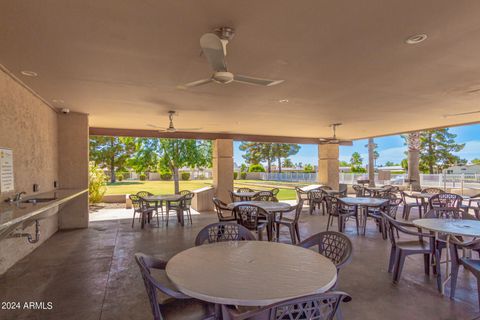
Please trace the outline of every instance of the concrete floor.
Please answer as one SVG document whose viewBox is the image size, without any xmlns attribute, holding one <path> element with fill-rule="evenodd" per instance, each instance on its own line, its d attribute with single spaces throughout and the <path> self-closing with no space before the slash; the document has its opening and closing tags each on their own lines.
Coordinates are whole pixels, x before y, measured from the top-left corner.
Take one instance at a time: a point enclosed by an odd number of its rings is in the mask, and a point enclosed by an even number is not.
<svg viewBox="0 0 480 320">
<path fill-rule="evenodd" d="M 0 319 L 103 319 L 152 319 L 145 290 L 138 268 L 133 259 L 133 254 L 140 251 L 166 260 L 181 251 L 192 246 L 196 235 L 203 226 L 216 221 L 216 214 L 193 215 L 193 226 L 180 227 L 174 222 L 168 227 L 139 229 L 139 225 L 132 229 L 130 219 L 109 220 L 92 222 L 89 229 L 58 232 L 44 244 L 0 277 L 0 300 L 2 304 Z M 382 240 L 373 223 L 369 223 L 366 236 L 356 236 L 353 222 L 347 222 L 347 232 L 355 245 L 352 263 L 342 270 L 339 277 L 339 289 L 348 292 L 354 299 L 343 307 L 344 319 L 436 319 L 475 319 L 480 316 L 477 305 L 476 282 L 472 275 L 461 270 L 455 300 L 440 296 L 436 289 L 435 279 L 424 275 L 422 258 L 408 257 L 401 281 L 397 286 L 392 284 L 390 275 L 386 271 L 389 248 L 389 242 Z M 310 216 L 305 212 L 301 218 L 301 238 L 326 229 L 326 217 L 319 215 Z M 53 302 L 53 310 L 29 310 L 24 308 L 24 302 Z M 130 217 L 131 211 L 110 213 L 106 211 L 98 213 L 106 217 L 113 216 L 117 218 Z M 4 310 L 6 302 L 21 302 L 21 310 Z M 189 318 L 186 314 L 179 310 L 178 319 Z M 282 231 L 281 241 L 287 241 L 287 232 Z"/>
</svg>

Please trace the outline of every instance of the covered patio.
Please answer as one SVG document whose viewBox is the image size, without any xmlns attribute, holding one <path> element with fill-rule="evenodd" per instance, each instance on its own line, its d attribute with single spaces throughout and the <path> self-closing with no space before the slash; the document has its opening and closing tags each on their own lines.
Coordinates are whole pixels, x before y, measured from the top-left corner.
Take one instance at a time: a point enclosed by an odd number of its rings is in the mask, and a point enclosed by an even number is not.
<svg viewBox="0 0 480 320">
<path fill-rule="evenodd" d="M 339 147 L 355 140 L 480 122 L 477 103 L 480 84 L 479 4 L 468 1 L 368 1 L 364 3 L 316 1 L 298 3 L 281 1 L 244 2 L 94 1 L 71 3 L 16 0 L 0 3 L 0 178 L 0 319 L 152 319 L 152 313 L 141 272 L 143 262 L 137 252 L 166 262 L 166 272 L 151 274 L 184 299 L 193 297 L 195 303 L 208 304 L 210 315 L 219 319 L 251 307 L 268 307 L 303 296 L 337 294 L 339 290 L 351 297 L 331 309 L 338 319 L 473 319 L 480 316 L 475 274 L 460 266 L 455 296 L 450 299 L 450 281 L 440 288 L 435 274 L 439 271 L 444 281 L 455 264 L 437 269 L 442 244 L 444 256 L 457 236 L 475 236 L 480 210 L 464 206 L 471 198 L 463 197 L 439 205 L 429 200 L 454 191 L 404 193 L 416 182 L 411 178 L 403 188 L 351 189 L 339 184 Z M 134 208 L 90 213 L 88 199 L 89 175 L 89 139 L 91 135 L 108 136 L 212 140 L 212 187 L 177 195 L 138 195 Z M 198 277 L 207 291 L 187 289 L 167 264 L 190 250 L 203 250 L 194 242 L 202 229 L 219 221 L 223 224 L 208 246 L 217 247 L 232 224 L 250 229 L 246 236 L 254 247 L 261 240 L 273 251 L 281 247 L 307 257 L 313 253 L 301 247 L 302 241 L 329 229 L 353 245 L 343 269 L 327 277 L 328 270 L 337 270 L 338 262 L 322 253 L 307 261 L 320 261 L 318 269 L 291 258 L 293 276 L 275 277 L 276 270 L 259 270 L 269 274 L 263 287 L 273 286 L 272 295 L 243 305 L 229 300 L 215 289 L 226 287 L 231 279 L 215 279 L 216 287 Z M 233 141 L 313 144 L 318 146 L 317 185 L 297 190 L 297 201 L 277 201 L 274 190 L 243 195 L 234 188 Z M 438 207 L 447 208 L 450 215 L 434 217 L 450 223 L 454 214 L 467 230 L 446 235 L 439 230 L 424 228 L 420 238 L 412 234 L 396 234 L 396 223 L 413 224 Z M 422 235 L 432 240 L 428 253 L 407 256 L 399 281 L 393 281 L 388 268 L 392 241 L 409 240 L 423 242 Z M 329 278 L 312 291 L 279 287 L 296 277 L 301 281 L 312 275 Z M 198 319 L 197 311 L 185 304 L 173 305 L 166 319 Z M 259 209 L 254 226 L 242 220 L 244 207 Z M 166 225 L 162 211 L 171 209 L 179 216 Z M 194 259 L 192 275 L 209 261 Z M 133 210 L 140 214 L 142 226 L 132 224 Z M 476 246 L 457 251 L 474 252 L 467 256 L 478 260 Z M 386 213 L 396 198 L 398 208 L 392 216 Z M 253 262 L 246 255 L 239 269 Z M 418 155 L 418 147 L 409 157 L 410 165 Z M 233 241 L 236 250 L 248 241 Z M 253 280 L 252 273 L 244 273 L 246 283 Z M 453 248 L 446 258 L 456 262 Z M 360 200 L 379 205 L 361 205 Z M 157 220 L 160 204 L 162 220 Z M 228 262 L 220 258 L 217 265 Z"/>
</svg>

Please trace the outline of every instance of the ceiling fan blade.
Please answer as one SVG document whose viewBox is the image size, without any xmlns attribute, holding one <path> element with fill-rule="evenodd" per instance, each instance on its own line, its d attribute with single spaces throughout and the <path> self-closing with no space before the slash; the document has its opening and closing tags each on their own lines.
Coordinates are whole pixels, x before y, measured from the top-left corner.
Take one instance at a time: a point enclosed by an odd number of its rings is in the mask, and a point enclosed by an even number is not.
<svg viewBox="0 0 480 320">
<path fill-rule="evenodd" d="M 192 87 L 196 87 L 202 85 L 207 84 L 213 81 L 212 80 L 211 78 L 207 78 L 209 79 L 204 79 L 195 81 L 182 85 L 178 86 L 178 88 L 183 89 L 187 89 Z"/>
<path fill-rule="evenodd" d="M 279 84 L 285 81 L 283 80 L 274 80 L 258 78 L 248 76 L 240 75 L 234 75 L 234 81 L 243 83 L 248 84 L 262 86 L 271 86 Z"/>
<path fill-rule="evenodd" d="M 220 38 L 216 34 L 210 33 L 205 33 L 200 39 L 200 45 L 204 54 L 208 61 L 211 67 L 215 72 L 222 71 L 227 71 L 227 68 L 225 60 L 225 54 L 224 47 Z"/>
<path fill-rule="evenodd" d="M 476 111 L 466 112 L 461 113 L 451 114 L 444 114 L 443 117 L 445 118 L 459 116 L 468 115 L 473 114 L 480 113 L 480 110 Z"/>
<path fill-rule="evenodd" d="M 178 128 L 175 130 L 180 131 L 196 131 L 204 129 L 202 128 Z"/>
<path fill-rule="evenodd" d="M 151 124 L 147 124 L 147 126 L 158 130 L 165 130 L 168 128 L 158 126 Z"/>
</svg>

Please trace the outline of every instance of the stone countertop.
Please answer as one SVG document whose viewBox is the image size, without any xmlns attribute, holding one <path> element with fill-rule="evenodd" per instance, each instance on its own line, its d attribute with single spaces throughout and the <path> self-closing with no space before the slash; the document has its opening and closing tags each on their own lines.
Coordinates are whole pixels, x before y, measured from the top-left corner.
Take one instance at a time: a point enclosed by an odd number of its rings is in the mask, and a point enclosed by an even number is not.
<svg viewBox="0 0 480 320">
<path fill-rule="evenodd" d="M 14 203 L 6 202 L 0 204 L 0 233 L 10 230 L 15 226 L 30 220 L 35 220 L 35 217 L 48 210 L 56 207 L 84 193 L 88 192 L 88 189 L 58 189 L 53 191 L 26 196 L 21 202 Z M 34 198 L 55 198 L 54 200 L 46 202 L 28 203 L 22 201 Z"/>
</svg>

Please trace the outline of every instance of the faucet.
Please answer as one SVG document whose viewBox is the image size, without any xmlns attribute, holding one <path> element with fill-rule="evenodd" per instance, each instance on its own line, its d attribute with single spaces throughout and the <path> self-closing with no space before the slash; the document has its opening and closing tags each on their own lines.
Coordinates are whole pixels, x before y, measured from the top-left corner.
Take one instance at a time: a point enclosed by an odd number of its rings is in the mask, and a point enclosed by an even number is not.
<svg viewBox="0 0 480 320">
<path fill-rule="evenodd" d="M 22 191 L 23 192 L 16 193 L 14 197 L 12 198 L 11 199 L 12 202 L 17 202 L 21 200 L 23 195 L 26 195 L 26 192 Z"/>
</svg>

